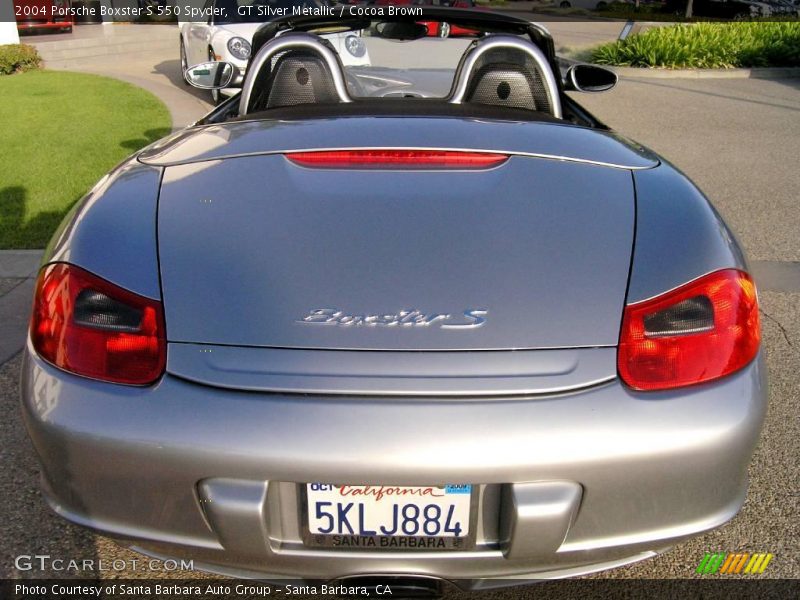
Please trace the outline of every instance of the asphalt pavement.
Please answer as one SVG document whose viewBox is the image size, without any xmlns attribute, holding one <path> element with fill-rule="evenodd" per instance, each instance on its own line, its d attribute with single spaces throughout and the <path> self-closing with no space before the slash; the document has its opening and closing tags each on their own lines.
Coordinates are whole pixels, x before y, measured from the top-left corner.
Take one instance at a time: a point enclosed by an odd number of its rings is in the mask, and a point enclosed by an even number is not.
<svg viewBox="0 0 800 600">
<path fill-rule="evenodd" d="M 800 172 L 797 167 L 800 133 L 800 80 L 659 80 L 627 78 L 608 94 L 578 95 L 584 105 L 617 131 L 662 153 L 700 185 L 737 234 L 753 263 L 760 289 L 764 341 L 770 380 L 770 406 L 763 434 L 750 468 L 751 486 L 744 509 L 729 524 L 683 544 L 658 557 L 597 575 L 604 578 L 672 578 L 697 577 L 694 570 L 706 551 L 772 552 L 775 556 L 762 578 L 800 578 L 800 555 L 798 551 L 800 503 L 800 259 L 800 212 L 797 208 Z M 21 422 L 18 406 L 19 355 L 8 360 L 0 348 L 0 413 L 0 492 L 6 501 L 0 504 L 0 577 L 38 577 L 70 575 L 51 571 L 21 571 L 14 568 L 14 556 L 43 553 L 81 558 L 130 559 L 138 556 L 104 538 L 60 520 L 47 508 L 38 489 L 39 468 Z M 20 346 L 32 284 L 26 261 L 35 261 L 35 257 L 18 258 L 19 269 L 2 271 L 6 255 L 0 255 L 0 340 L 6 340 L 6 347 Z M 115 577 L 142 577 L 154 574 L 130 570 L 107 575 Z M 518 598 L 519 591 L 493 593 L 496 598 Z M 167 572 L 158 575 L 192 577 L 195 573 Z M 179 93 L 188 93 L 173 82 Z M 173 59 L 161 56 L 161 64 Z"/>
</svg>

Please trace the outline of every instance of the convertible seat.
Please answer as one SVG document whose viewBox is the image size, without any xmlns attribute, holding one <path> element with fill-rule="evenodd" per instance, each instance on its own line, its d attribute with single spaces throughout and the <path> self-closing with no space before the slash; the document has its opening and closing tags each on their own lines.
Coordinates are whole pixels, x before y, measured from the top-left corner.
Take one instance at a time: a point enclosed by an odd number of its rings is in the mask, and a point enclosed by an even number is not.
<svg viewBox="0 0 800 600">
<path fill-rule="evenodd" d="M 344 82 L 343 70 L 337 55 L 328 41 L 308 33 L 293 33 L 281 36 L 264 45 L 253 60 L 250 67 L 256 74 L 252 82 L 246 77 L 240 108 L 240 114 L 305 104 L 330 104 L 350 101 Z"/>
<path fill-rule="evenodd" d="M 518 37 L 503 35 L 491 35 L 474 42 L 468 47 L 461 60 L 456 75 L 450 102 L 462 104 L 480 104 L 543 112 L 561 118 L 561 110 L 558 88 L 553 71 L 540 49 L 531 43 Z"/>
<path fill-rule="evenodd" d="M 254 109 L 259 110 L 313 103 L 335 103 L 340 101 L 334 85 L 331 72 L 324 60 L 313 51 L 302 49 L 288 51 L 274 59 L 274 65 L 260 94 L 254 102 Z"/>
<path fill-rule="evenodd" d="M 502 106 L 546 112 L 550 112 L 551 108 L 543 82 L 536 66 L 530 56 L 523 52 L 512 48 L 497 48 L 482 55 L 476 64 L 467 86 L 465 102 Z"/>
</svg>

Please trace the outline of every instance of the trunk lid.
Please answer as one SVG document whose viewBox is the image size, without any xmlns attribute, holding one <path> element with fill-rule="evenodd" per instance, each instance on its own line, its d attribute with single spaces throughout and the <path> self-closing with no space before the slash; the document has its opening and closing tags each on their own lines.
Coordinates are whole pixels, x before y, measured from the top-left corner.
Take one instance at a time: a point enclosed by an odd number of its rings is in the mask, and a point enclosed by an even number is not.
<svg viewBox="0 0 800 600">
<path fill-rule="evenodd" d="M 293 164 L 280 153 L 271 153 L 170 165 L 165 170 L 159 206 L 158 229 L 163 294 L 169 342 L 281 348 L 372 350 L 482 350 L 568 348 L 616 345 L 626 289 L 634 232 L 634 191 L 630 171 L 574 161 L 512 156 L 502 167 L 473 171 L 368 171 L 309 169 Z"/>
</svg>

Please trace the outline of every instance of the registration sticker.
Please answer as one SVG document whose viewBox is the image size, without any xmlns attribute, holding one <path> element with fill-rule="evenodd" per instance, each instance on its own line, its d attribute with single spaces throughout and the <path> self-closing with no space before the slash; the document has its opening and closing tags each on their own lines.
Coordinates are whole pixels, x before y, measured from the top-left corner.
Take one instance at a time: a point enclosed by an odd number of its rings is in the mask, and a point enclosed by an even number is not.
<svg viewBox="0 0 800 600">
<path fill-rule="evenodd" d="M 307 483 L 305 489 L 307 526 L 304 537 L 307 545 L 357 549 L 429 550 L 464 549 L 470 546 L 475 489 L 469 484 L 449 484 L 437 486 L 339 485 L 323 483 Z"/>
</svg>

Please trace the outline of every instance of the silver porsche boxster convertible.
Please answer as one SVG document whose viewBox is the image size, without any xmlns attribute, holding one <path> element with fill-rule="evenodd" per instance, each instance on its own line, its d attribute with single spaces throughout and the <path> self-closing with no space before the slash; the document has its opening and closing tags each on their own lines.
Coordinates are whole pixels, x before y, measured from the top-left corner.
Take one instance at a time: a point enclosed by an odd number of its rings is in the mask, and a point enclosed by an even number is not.
<svg viewBox="0 0 800 600">
<path fill-rule="evenodd" d="M 387 576 L 404 586 L 433 589 L 451 580 L 466 588 L 537 578 L 578 575 L 641 560 L 730 520 L 744 503 L 749 463 L 767 406 L 756 289 L 739 246 L 713 207 L 683 174 L 649 150 L 612 132 L 575 101 L 570 92 L 603 91 L 617 82 L 613 73 L 586 64 L 562 70 L 547 30 L 531 22 L 487 12 L 432 9 L 423 15 L 286 17 L 258 30 L 241 90 L 196 124 L 142 150 L 104 177 L 66 218 L 47 250 L 38 279 L 21 383 L 24 419 L 43 466 L 44 493 L 55 512 L 151 556 L 191 559 L 195 568 L 242 577 L 357 582 Z M 372 64 L 346 68 L 322 31 L 362 31 Z M 235 68 L 217 61 L 189 67 L 186 79 L 206 89 L 229 87 Z M 443 39 L 427 35 L 431 22 L 475 30 L 473 38 Z"/>
</svg>

